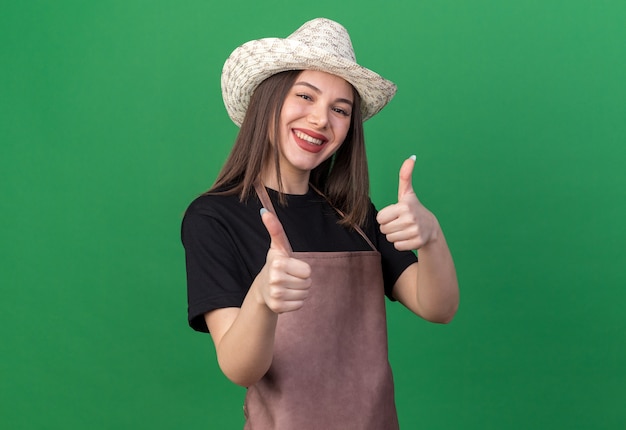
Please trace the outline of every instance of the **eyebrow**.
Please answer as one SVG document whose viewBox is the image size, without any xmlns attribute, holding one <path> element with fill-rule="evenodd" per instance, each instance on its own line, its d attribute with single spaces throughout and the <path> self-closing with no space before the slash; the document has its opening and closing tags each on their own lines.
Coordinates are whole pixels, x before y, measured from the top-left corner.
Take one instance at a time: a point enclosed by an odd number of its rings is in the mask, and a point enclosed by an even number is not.
<svg viewBox="0 0 626 430">
<path fill-rule="evenodd" d="M 294 86 L 298 85 L 302 85 L 307 87 L 319 94 L 323 93 L 322 92 L 321 90 L 312 84 L 305 81 L 299 81 L 294 84 Z M 339 98 L 335 100 L 337 101 L 335 102 L 342 102 L 348 104 L 352 107 L 353 105 L 353 101 L 343 98 Z"/>
</svg>

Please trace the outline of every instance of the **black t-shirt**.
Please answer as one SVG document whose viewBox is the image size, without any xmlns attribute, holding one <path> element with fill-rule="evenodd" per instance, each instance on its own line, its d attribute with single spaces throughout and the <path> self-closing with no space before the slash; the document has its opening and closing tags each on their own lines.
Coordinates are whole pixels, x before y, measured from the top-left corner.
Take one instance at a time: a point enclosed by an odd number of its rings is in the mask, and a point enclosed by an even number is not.
<svg viewBox="0 0 626 430">
<path fill-rule="evenodd" d="M 187 210 L 182 223 L 182 240 L 186 254 L 189 325 L 195 330 L 208 332 L 203 314 L 215 309 L 241 306 L 251 284 L 264 265 L 270 244 L 269 235 L 260 217 L 261 202 L 256 195 L 241 203 L 237 195 L 223 195 L 213 194 L 200 196 L 192 202 Z M 286 195 L 287 205 L 280 205 L 277 191 L 268 189 L 268 193 L 294 252 L 316 252 L 367 251 L 372 249 L 359 233 L 338 224 L 339 216 L 323 197 L 311 189 L 306 195 Z M 391 298 L 392 288 L 400 274 L 411 264 L 417 261 L 415 254 L 409 251 L 398 252 L 379 230 L 375 209 L 372 204 L 367 224 L 363 231 L 381 254 L 383 276 L 386 295 Z"/>
</svg>

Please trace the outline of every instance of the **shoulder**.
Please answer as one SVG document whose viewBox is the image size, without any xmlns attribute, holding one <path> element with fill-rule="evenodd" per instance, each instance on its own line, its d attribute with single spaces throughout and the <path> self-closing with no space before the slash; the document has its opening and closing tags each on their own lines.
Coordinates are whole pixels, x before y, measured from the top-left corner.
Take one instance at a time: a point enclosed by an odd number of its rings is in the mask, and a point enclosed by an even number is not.
<svg viewBox="0 0 626 430">
<path fill-rule="evenodd" d="M 241 202 L 238 196 L 233 194 L 217 193 L 213 193 L 209 194 L 203 194 L 197 197 L 190 203 L 185 212 L 185 216 L 192 214 L 198 214 L 209 215 L 218 213 L 224 210 L 228 210 L 234 208 L 240 208 L 245 206 L 246 202 Z"/>
<path fill-rule="evenodd" d="M 221 220 L 239 219 L 251 215 L 257 215 L 261 205 L 259 199 L 254 195 L 242 201 L 239 196 L 235 194 L 218 193 L 202 194 L 195 198 L 188 206 L 184 214 L 184 220 L 192 218 L 211 218 Z"/>
<path fill-rule="evenodd" d="M 183 218 L 182 223 L 183 237 L 185 233 L 210 228 L 217 228 L 225 230 L 231 230 L 240 227 L 242 223 L 251 222 L 258 222 L 259 217 L 260 203 L 255 196 L 251 197 L 245 201 L 241 201 L 238 195 L 218 193 L 204 194 L 197 197 L 190 203 L 185 212 Z"/>
</svg>

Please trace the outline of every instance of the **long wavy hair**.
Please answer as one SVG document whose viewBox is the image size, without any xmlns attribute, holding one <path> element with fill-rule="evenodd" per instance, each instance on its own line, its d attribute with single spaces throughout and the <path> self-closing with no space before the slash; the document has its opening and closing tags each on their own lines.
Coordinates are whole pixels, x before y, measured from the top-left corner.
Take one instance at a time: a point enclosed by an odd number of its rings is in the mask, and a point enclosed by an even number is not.
<svg viewBox="0 0 626 430">
<path fill-rule="evenodd" d="M 270 144 L 270 130 L 278 130 L 280 115 L 287 94 L 302 70 L 280 72 L 264 80 L 253 93 L 244 119 L 232 149 L 214 184 L 205 194 L 218 194 L 239 195 L 242 202 L 254 193 L 254 184 L 261 175 L 263 168 L 273 161 L 277 176 L 279 192 L 283 192 L 279 163 L 280 155 L 280 146 Z M 366 155 L 361 110 L 361 100 L 357 91 L 353 88 L 354 101 L 350 127 L 344 142 L 334 154 L 311 171 L 310 183 L 324 194 L 330 203 L 344 214 L 341 225 L 364 227 L 369 209 L 369 178 Z"/>
</svg>

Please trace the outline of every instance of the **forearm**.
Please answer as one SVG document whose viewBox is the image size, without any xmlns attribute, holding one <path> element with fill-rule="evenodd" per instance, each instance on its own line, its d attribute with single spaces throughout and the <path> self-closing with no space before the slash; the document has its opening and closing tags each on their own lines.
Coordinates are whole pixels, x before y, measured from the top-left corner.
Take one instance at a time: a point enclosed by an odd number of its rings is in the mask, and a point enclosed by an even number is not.
<svg viewBox="0 0 626 430">
<path fill-rule="evenodd" d="M 276 324 L 278 315 L 270 310 L 258 297 L 256 293 L 258 278 L 250 289 L 232 324 L 216 345 L 217 356 L 220 367 L 225 375 L 236 384 L 246 387 L 252 385 L 262 378 L 269 368 L 272 362 Z"/>
<path fill-rule="evenodd" d="M 226 313 L 207 315 L 207 324 L 213 335 L 220 367 L 227 377 L 239 385 L 249 386 L 255 383 L 265 375 L 272 363 L 276 325 L 279 313 L 296 311 L 302 307 L 311 285 L 311 268 L 307 263 L 291 257 L 289 244 L 281 224 L 274 214 L 266 210 L 262 215 L 262 220 L 270 235 L 271 241 L 265 264 L 253 282 L 240 309 L 231 308 Z M 217 331 L 212 329 L 217 326 Z"/>
<path fill-rule="evenodd" d="M 417 285 L 416 292 L 421 316 L 430 321 L 444 323 L 450 322 L 458 309 L 459 301 L 459 292 L 456 272 L 451 254 L 442 231 L 439 228 L 436 237 L 418 251 L 419 255 L 419 262 L 417 266 Z"/>
</svg>

